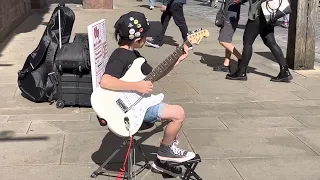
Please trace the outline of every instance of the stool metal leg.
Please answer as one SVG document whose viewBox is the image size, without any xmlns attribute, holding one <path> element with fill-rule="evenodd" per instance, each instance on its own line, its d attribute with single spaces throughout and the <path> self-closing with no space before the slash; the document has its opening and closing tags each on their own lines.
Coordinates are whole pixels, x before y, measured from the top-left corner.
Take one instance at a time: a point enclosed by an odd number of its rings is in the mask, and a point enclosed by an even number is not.
<svg viewBox="0 0 320 180">
<path fill-rule="evenodd" d="M 124 141 L 122 145 L 110 156 L 108 158 L 98 169 L 91 174 L 92 179 L 93 178 L 96 178 L 97 176 L 101 171 L 112 159 L 129 141 L 127 140 L 125 141 Z"/>
</svg>

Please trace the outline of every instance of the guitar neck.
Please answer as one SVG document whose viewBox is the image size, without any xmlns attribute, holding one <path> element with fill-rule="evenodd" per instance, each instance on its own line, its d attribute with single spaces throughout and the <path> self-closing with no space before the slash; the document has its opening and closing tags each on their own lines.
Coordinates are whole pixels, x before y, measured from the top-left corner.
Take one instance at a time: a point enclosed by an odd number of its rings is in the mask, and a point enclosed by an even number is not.
<svg viewBox="0 0 320 180">
<path fill-rule="evenodd" d="M 174 66 L 177 61 L 184 52 L 184 44 L 185 44 L 189 47 L 193 46 L 191 44 L 188 40 L 186 41 L 185 41 L 183 45 L 180 46 L 170 55 L 161 63 L 155 68 L 153 70 L 150 74 L 149 73 L 145 79 L 143 80 L 148 81 L 149 81 L 153 82 L 157 80 L 157 79 L 163 75 L 164 72 L 165 74 L 167 70 L 171 68 L 170 67 Z"/>
</svg>

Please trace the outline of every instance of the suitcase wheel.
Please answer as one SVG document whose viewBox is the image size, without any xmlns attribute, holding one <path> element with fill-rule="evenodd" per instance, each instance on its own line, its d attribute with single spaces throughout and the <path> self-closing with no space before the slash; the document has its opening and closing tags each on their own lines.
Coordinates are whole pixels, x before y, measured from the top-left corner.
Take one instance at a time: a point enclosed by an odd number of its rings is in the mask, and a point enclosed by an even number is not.
<svg viewBox="0 0 320 180">
<path fill-rule="evenodd" d="M 58 100 L 56 104 L 56 107 L 60 109 L 64 108 L 65 104 L 64 100 Z"/>
<path fill-rule="evenodd" d="M 62 72 L 62 68 L 61 64 L 58 66 L 58 70 L 61 72 Z"/>
</svg>

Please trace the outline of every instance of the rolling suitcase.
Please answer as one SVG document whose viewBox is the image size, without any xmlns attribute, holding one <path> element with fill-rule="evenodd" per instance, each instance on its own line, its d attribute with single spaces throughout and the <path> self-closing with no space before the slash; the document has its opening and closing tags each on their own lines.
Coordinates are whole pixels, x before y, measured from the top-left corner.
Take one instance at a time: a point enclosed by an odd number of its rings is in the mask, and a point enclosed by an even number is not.
<svg viewBox="0 0 320 180">
<path fill-rule="evenodd" d="M 76 73 L 86 74 L 90 73 L 90 58 L 89 49 L 88 36 L 85 34 L 76 34 L 76 35 L 73 42 L 63 45 L 62 48 L 57 51 L 57 53 L 55 61 L 57 67 L 61 74 L 62 73 L 69 73 L 78 74 Z"/>
<path fill-rule="evenodd" d="M 93 91 L 92 84 L 92 80 L 91 73 L 84 75 L 65 73 L 60 76 L 59 91 L 59 98 L 57 102 L 56 103 L 56 107 L 60 109 L 66 107 L 64 106 L 85 107 L 91 107 L 91 103 L 90 98 Z"/>
</svg>

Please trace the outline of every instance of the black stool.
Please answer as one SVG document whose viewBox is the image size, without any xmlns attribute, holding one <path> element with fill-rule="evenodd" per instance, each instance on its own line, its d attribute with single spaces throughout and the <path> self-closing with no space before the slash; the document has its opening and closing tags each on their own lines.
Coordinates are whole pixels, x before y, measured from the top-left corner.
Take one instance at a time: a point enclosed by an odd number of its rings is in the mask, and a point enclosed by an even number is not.
<svg viewBox="0 0 320 180">
<path fill-rule="evenodd" d="M 132 144 L 129 155 L 127 163 L 127 171 L 123 173 L 123 178 L 127 178 L 128 180 L 132 180 L 134 177 L 140 173 L 145 169 L 149 169 L 152 167 L 151 166 L 148 159 L 143 151 L 141 147 L 134 138 L 134 136 L 132 136 Z M 104 168 L 114 157 L 120 150 L 130 143 L 130 137 L 128 137 L 128 139 L 124 141 L 116 151 L 111 155 L 105 161 L 98 169 L 94 171 L 91 175 L 92 178 L 96 178 L 99 174 L 102 174 L 110 171 L 104 169 Z M 136 149 L 138 150 L 143 157 L 144 159 L 145 164 L 135 171 L 133 171 L 132 167 L 133 163 L 135 163 L 132 159 L 134 158 Z M 107 125 L 107 121 L 97 116 L 98 121 L 101 126 L 105 126 Z"/>
<path fill-rule="evenodd" d="M 183 165 L 186 169 L 186 170 L 182 178 L 182 180 L 189 180 L 192 176 L 198 180 L 202 180 L 202 178 L 200 178 L 198 174 L 194 171 L 199 162 L 201 162 L 201 158 L 200 158 L 199 154 L 195 154 L 197 155 L 192 159 L 188 161 L 180 163 L 174 162 L 167 162 L 169 166 L 179 166 Z"/>
<path fill-rule="evenodd" d="M 127 164 L 128 164 L 127 168 L 127 172 L 124 173 L 124 178 L 125 176 L 128 180 L 132 180 L 134 177 L 145 169 L 151 169 L 151 166 L 145 154 L 137 141 L 132 136 L 132 147 L 130 151 L 130 155 L 129 155 Z M 196 178 L 198 180 L 203 180 L 199 176 L 195 171 L 195 169 L 201 160 L 199 154 L 195 154 L 197 155 L 192 159 L 188 161 L 180 163 L 174 162 L 167 162 L 168 167 L 169 166 L 183 166 L 187 169 L 186 170 L 182 178 L 182 180 L 188 180 L 192 177 Z M 120 147 L 95 171 L 91 174 L 91 178 L 95 178 L 101 173 L 108 172 L 107 170 L 103 170 L 104 168 L 120 150 L 130 142 L 130 136 L 129 139 L 124 141 Z M 134 153 L 136 148 L 139 152 L 140 152 L 144 159 L 145 163 L 144 165 L 139 168 L 139 169 L 133 172 L 131 168 L 132 162 L 133 164 L 132 159 L 135 153 Z M 107 125 L 107 121 L 97 116 L 98 121 L 101 126 L 105 126 Z M 145 126 L 150 126 L 150 124 L 145 124 Z"/>
</svg>

